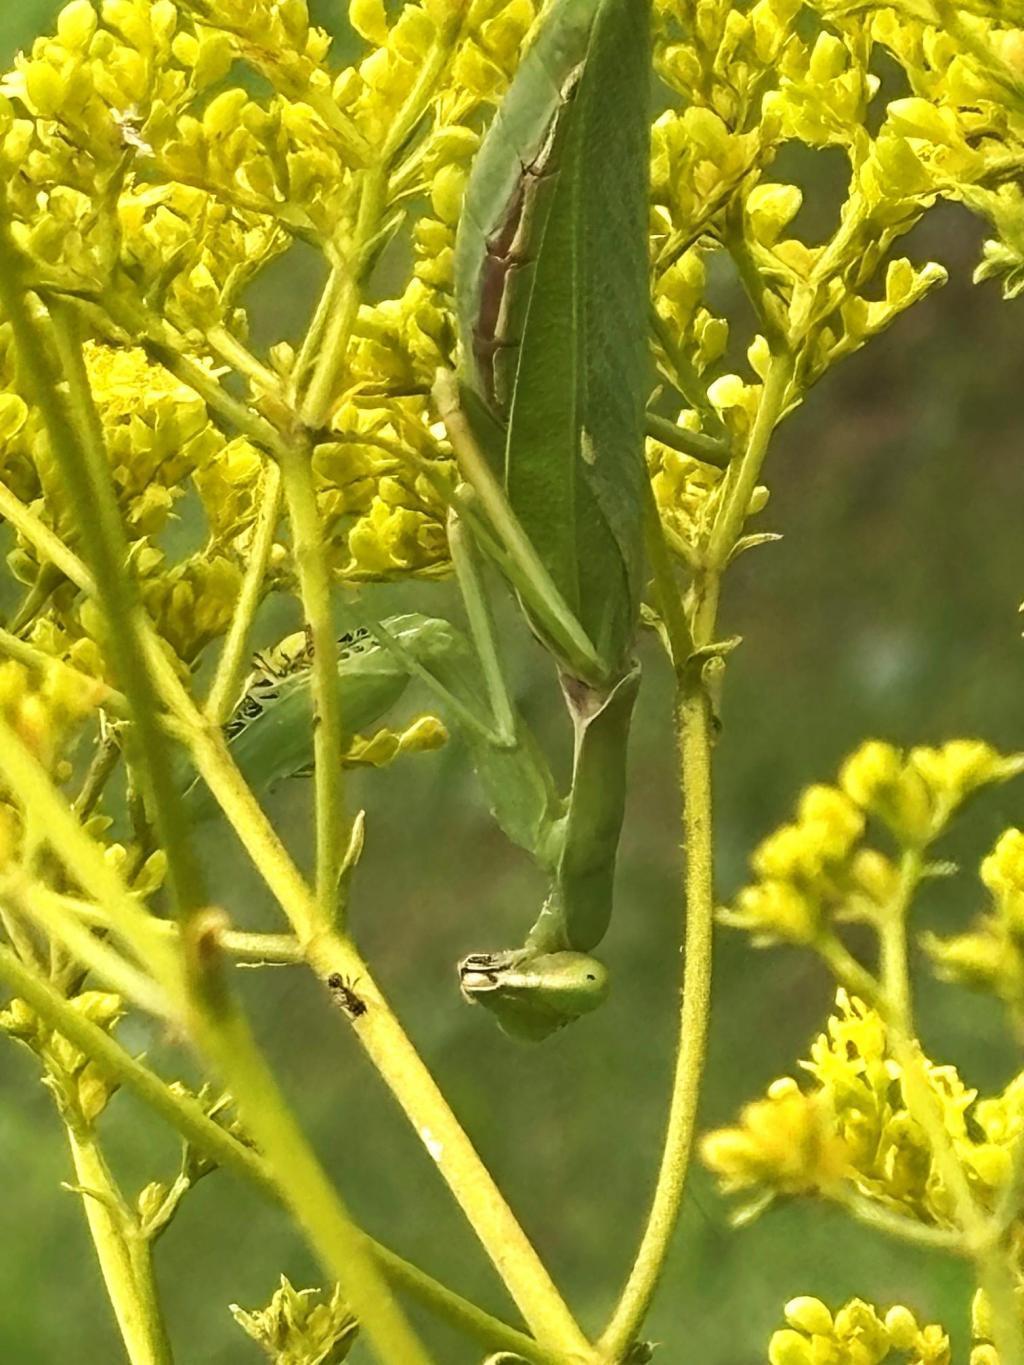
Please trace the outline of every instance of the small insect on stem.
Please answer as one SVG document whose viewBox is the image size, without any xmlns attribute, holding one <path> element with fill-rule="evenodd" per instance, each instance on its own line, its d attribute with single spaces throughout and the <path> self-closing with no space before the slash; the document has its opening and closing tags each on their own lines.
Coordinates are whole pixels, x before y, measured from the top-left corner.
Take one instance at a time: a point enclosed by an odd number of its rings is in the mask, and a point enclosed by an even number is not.
<svg viewBox="0 0 1024 1365">
<path fill-rule="evenodd" d="M 357 1018 L 367 1013 L 367 1004 L 359 997 L 354 988 L 359 982 L 344 977 L 338 973 L 332 973 L 327 980 L 327 984 L 344 1013 L 350 1018 Z"/>
</svg>

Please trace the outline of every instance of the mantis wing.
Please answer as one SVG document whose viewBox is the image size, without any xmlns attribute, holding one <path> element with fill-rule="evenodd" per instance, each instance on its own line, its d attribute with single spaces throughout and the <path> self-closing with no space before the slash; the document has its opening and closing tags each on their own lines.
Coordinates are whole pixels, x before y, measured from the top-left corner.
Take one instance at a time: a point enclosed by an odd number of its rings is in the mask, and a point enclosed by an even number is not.
<svg viewBox="0 0 1024 1365">
<path fill-rule="evenodd" d="M 649 0 L 560 0 L 523 63 L 484 142 L 470 179 L 457 247 L 456 296 L 462 329 L 464 382 L 495 412 L 508 420 L 504 475 L 508 502 L 565 602 L 583 626 L 613 682 L 626 671 L 636 629 L 643 569 L 644 413 L 649 382 L 647 233 L 650 87 Z M 544 626 L 533 618 L 534 630 L 545 639 Z"/>
</svg>

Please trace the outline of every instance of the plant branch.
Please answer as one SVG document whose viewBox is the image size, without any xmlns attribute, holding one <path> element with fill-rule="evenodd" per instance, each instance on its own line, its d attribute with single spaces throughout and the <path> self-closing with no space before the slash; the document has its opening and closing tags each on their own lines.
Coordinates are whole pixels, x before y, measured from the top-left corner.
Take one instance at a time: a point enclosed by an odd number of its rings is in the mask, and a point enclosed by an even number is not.
<svg viewBox="0 0 1024 1365">
<path fill-rule="evenodd" d="M 330 595 L 330 578 L 308 447 L 290 443 L 280 455 L 281 475 L 292 530 L 293 550 L 305 618 L 312 636 L 311 688 L 314 707 L 314 754 L 317 918 L 325 926 L 344 916 L 344 890 L 339 884 L 343 855 L 350 839 L 342 801 L 342 717 L 337 675 L 337 648 Z"/>
<path fill-rule="evenodd" d="M 682 689 L 677 714 L 682 782 L 684 789 L 685 905 L 686 909 L 684 961 L 678 1050 L 668 1120 L 657 1182 L 641 1243 L 625 1286 L 599 1344 L 609 1360 L 618 1361 L 637 1336 L 653 1300 L 677 1222 L 692 1153 L 710 1010 L 714 897 L 713 887 L 711 754 L 713 721 L 710 699 L 695 670 L 690 670 L 691 676 Z"/>
<path fill-rule="evenodd" d="M 75 1172 L 76 1191 L 80 1196 L 105 1284 L 131 1365 L 171 1365 L 172 1355 L 160 1306 L 154 1277 L 151 1248 L 132 1225 L 134 1217 L 126 1207 L 94 1134 L 69 1123 L 65 1124 Z"/>
<path fill-rule="evenodd" d="M 676 1066 L 658 1178 L 640 1247 L 600 1344 L 608 1359 L 618 1360 L 637 1336 L 653 1300 L 678 1220 L 691 1161 L 702 1077 L 705 1063 L 711 989 L 714 903 L 712 816 L 712 751 L 716 722 L 699 652 L 714 643 L 721 578 L 744 526 L 750 499 L 784 403 L 793 366 L 787 351 L 780 351 L 772 360 L 743 457 L 729 466 L 727 489 L 710 534 L 704 565 L 696 580 L 692 616 L 687 631 L 673 609 L 666 622 L 673 656 L 689 648 L 686 658 L 674 658 L 677 675 L 677 712 L 686 864 L 684 882 L 686 912 L 683 973 Z M 659 594 L 670 601 L 675 581 L 661 556 L 655 555 L 654 566 Z"/>
<path fill-rule="evenodd" d="M 95 595 L 95 585 L 91 575 L 82 562 L 53 532 L 2 483 L 0 483 L 0 516 L 11 524 L 20 536 L 28 542 L 43 560 L 51 563 L 82 591 L 89 595 Z"/>
<path fill-rule="evenodd" d="M 324 980 L 336 973 L 358 983 L 359 998 L 367 1008 L 351 1022 L 362 1046 L 403 1109 L 480 1240 L 538 1342 L 553 1353 L 561 1351 L 566 1362 L 591 1360 L 594 1354 L 529 1241 L 434 1080 L 376 986 L 366 964 L 350 941 L 334 933 L 319 936 L 308 945 L 310 963 Z"/>
<path fill-rule="evenodd" d="M 274 462 L 266 462 L 261 502 L 240 594 L 204 708 L 205 715 L 215 724 L 223 724 L 228 720 L 239 693 L 248 664 L 250 630 L 261 596 L 268 568 L 281 508 L 282 497 L 280 469 Z"/>
<path fill-rule="evenodd" d="M 42 976 L 23 964 L 12 950 L 0 944 L 0 979 L 47 1023 L 102 1066 L 104 1073 L 141 1101 L 207 1158 L 253 1185 L 260 1194 L 278 1204 L 283 1200 L 278 1186 L 264 1158 L 211 1118 L 192 1095 L 170 1086 L 152 1070 L 125 1050 L 111 1035 L 80 1012 Z M 562 1365 L 563 1357 L 540 1346 L 537 1342 L 472 1304 L 381 1243 L 367 1237 L 367 1243 L 391 1284 L 491 1349 L 511 1351 L 538 1365 Z"/>
</svg>

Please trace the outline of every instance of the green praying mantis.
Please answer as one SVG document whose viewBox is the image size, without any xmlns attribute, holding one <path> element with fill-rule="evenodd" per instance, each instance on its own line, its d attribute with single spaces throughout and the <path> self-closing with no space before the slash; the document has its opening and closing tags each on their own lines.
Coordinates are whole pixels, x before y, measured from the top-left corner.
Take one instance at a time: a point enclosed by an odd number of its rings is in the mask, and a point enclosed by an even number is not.
<svg viewBox="0 0 1024 1365">
<path fill-rule="evenodd" d="M 337 677 L 345 728 L 353 732 L 380 719 L 414 676 L 427 684 L 462 733 L 497 823 L 544 870 L 550 890 L 521 947 L 468 955 L 458 967 L 462 995 L 492 1011 L 505 1032 L 538 1039 L 600 1005 L 608 991 L 608 972 L 591 954 L 609 929 L 616 855 L 625 806 L 627 738 L 640 678 L 633 654 L 644 576 L 643 529 L 647 491 L 643 452 L 649 375 L 647 242 L 650 74 L 649 0 L 555 0 L 484 138 L 467 186 L 457 243 L 455 305 L 460 333 L 460 373 L 439 375 L 435 395 L 465 482 L 449 522 L 452 557 L 470 623 L 469 638 L 447 622 L 411 615 L 368 624 L 342 638 Z M 527 624 L 554 663 L 574 737 L 572 785 L 566 798 L 559 795 L 546 762 L 506 689 L 480 561 L 482 549 L 513 588 Z M 233 753 L 256 794 L 310 767 L 313 719 L 308 664 L 300 642 L 293 667 L 255 673 L 227 730 Z M 187 795 L 197 820 L 213 812 L 208 796 L 197 782 Z"/>
</svg>

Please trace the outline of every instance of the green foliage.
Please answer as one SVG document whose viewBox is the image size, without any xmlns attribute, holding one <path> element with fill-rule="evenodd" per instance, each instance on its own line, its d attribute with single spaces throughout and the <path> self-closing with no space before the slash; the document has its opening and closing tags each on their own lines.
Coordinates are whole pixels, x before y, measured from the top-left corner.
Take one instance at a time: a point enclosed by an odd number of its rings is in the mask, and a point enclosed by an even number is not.
<svg viewBox="0 0 1024 1365">
<path fill-rule="evenodd" d="M 73 0 L 0 82 L 0 508 L 7 529 L 0 709 L 0 970 L 13 996 L 0 1027 L 32 1050 L 67 1132 L 76 1183 L 129 1358 L 169 1361 L 150 1252 L 196 1178 L 229 1164 L 288 1208 L 322 1262 L 331 1294 L 282 1286 L 266 1310 L 234 1314 L 273 1358 L 312 1365 L 347 1357 L 359 1323 L 378 1358 L 418 1365 L 430 1360 L 398 1301 L 401 1289 L 500 1358 L 602 1365 L 650 1358 L 642 1331 L 685 1189 L 705 1047 L 714 892 L 710 756 L 736 644 L 718 623 L 723 580 L 738 556 L 776 538 L 750 522 L 769 502 L 764 464 L 774 432 L 833 371 L 947 279 L 946 265 L 896 256 L 897 245 L 943 200 L 965 206 L 990 234 L 974 275 L 1016 298 L 1024 281 L 1024 11 L 1017 3 L 654 0 L 652 57 L 645 5 L 621 0 L 351 0 L 352 52 L 340 57 L 298 0 Z M 497 824 L 545 873 L 548 896 L 522 948 L 464 958 L 460 987 L 516 1037 L 541 1038 L 603 1003 L 609 975 L 588 953 L 605 937 L 627 784 L 626 743 L 640 676 L 632 658 L 643 621 L 671 662 L 685 810 L 687 926 L 679 1059 L 656 1194 L 640 1249 L 600 1340 L 587 1339 L 396 1019 L 354 941 L 348 905 L 368 816 L 348 817 L 339 773 L 436 746 L 458 726 Z M 1021 772 L 1021 758 L 966 739 L 934 747 L 866 743 L 753 853 L 753 880 L 718 917 L 762 944 L 780 942 L 814 952 L 839 985 L 838 1006 L 800 1069 L 703 1141 L 703 1157 L 750 1216 L 787 1197 L 821 1198 L 884 1233 L 963 1257 L 977 1275 L 972 1365 L 1021 1365 L 1021 1076 L 985 1098 L 920 1049 L 908 955 L 909 917 L 919 889 L 956 871 L 932 852 L 966 802 Z M 232 988 L 231 959 L 309 965 L 408 1116 L 521 1311 L 525 1333 L 461 1299 L 355 1227 L 268 1072 Z M 459 526 L 506 579 L 557 669 L 574 734 L 572 787 L 564 798 L 505 684 L 485 579 L 459 569 Z M 776 1363 L 949 1360 L 946 1332 L 909 1311 L 799 1297 L 766 1349 Z M 1008 829 L 981 866 L 991 906 L 972 930 L 922 938 L 938 974 L 1023 1010 L 1021 832 Z M 187 1139 L 180 1173 L 125 1200 L 101 1150 L 108 1107 L 131 1088 Z M 217 808 L 232 826 L 284 919 L 279 934 L 254 933 L 244 891 L 220 886 L 210 907 L 183 830 Z M 471 630 L 425 615 L 389 616 L 368 644 L 336 633 L 362 584 L 445 578 L 458 569 Z M 327 280 L 302 336 L 254 340 L 252 291 L 293 249 L 319 257 Z M 130 1007 L 191 1042 L 232 1101 L 190 1095 L 126 1052 L 113 1028 Z M 257 799 L 313 766 L 318 883 L 312 888 Z M 255 619 L 290 597 L 309 626 L 245 667 Z M 831 210 L 802 166 L 824 151 L 845 168 L 842 201 Z M 443 718 L 390 716 L 412 677 L 427 686 Z M 198 772 L 188 791 L 157 781 L 169 736 Z M 463 376 L 467 413 L 451 406 L 438 370 Z M 166 878 L 179 920 L 163 913 Z M 502 479 L 486 462 L 503 444 Z"/>
</svg>

